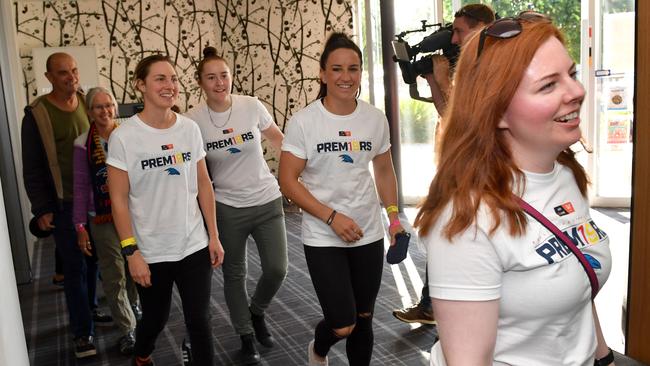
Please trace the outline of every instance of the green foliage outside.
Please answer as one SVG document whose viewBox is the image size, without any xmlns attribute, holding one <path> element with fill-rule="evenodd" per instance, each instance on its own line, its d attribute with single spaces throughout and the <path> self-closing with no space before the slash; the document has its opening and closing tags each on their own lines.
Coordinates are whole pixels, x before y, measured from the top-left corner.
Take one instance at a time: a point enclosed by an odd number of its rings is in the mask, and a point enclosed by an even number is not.
<svg viewBox="0 0 650 366">
<path fill-rule="evenodd" d="M 551 17 L 556 25 L 562 30 L 565 36 L 570 55 L 574 61 L 579 62 L 580 58 L 580 21 L 581 9 L 580 0 L 502 0 L 472 1 L 465 0 L 461 1 L 462 5 L 481 2 L 492 7 L 500 17 L 516 16 L 520 12 L 524 10 L 533 10 L 547 15 Z M 605 12 L 609 13 L 626 12 L 634 11 L 634 0 L 610 0 L 605 2 Z M 452 11 L 451 0 L 443 0 L 444 14 L 444 19 L 449 22 L 453 21 L 453 15 Z"/>
<path fill-rule="evenodd" d="M 423 144 L 432 143 L 437 117 L 437 113 L 433 104 L 411 99 L 406 99 L 400 98 L 399 102 L 400 118 L 399 120 L 402 121 L 401 134 L 401 143 L 421 143 Z"/>
</svg>

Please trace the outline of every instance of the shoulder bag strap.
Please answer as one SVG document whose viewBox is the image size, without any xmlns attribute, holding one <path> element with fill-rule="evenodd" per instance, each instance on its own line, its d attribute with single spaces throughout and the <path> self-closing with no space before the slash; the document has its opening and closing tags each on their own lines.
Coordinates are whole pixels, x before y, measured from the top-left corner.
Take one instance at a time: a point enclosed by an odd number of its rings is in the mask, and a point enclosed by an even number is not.
<svg viewBox="0 0 650 366">
<path fill-rule="evenodd" d="M 541 213 L 521 198 L 516 196 L 520 206 L 525 212 L 534 218 L 549 230 L 571 250 L 583 267 L 589 279 L 591 285 L 592 301 L 597 294 L 599 289 L 599 285 L 597 277 L 593 269 L 584 255 L 576 246 L 571 239 Z"/>
</svg>

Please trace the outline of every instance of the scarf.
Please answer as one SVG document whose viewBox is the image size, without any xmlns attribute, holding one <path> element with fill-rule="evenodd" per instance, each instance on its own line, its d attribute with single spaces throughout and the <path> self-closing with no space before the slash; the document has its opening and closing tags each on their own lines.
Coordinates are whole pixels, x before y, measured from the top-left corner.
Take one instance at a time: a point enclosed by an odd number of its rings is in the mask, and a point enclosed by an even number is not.
<svg viewBox="0 0 650 366">
<path fill-rule="evenodd" d="M 87 161 L 88 161 L 94 199 L 94 203 L 96 215 L 93 223 L 98 224 L 112 222 L 111 205 L 107 182 L 107 173 L 106 158 L 95 123 L 91 123 L 86 141 Z"/>
</svg>

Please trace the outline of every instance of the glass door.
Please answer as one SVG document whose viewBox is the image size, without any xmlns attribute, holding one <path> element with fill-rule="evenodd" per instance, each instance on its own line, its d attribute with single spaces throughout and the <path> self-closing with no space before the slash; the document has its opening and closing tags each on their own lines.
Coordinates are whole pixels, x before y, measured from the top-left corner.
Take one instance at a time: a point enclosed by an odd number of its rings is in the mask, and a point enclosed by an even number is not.
<svg viewBox="0 0 650 366">
<path fill-rule="evenodd" d="M 629 207 L 631 191 L 633 111 L 634 79 L 634 49 L 635 23 L 634 0 L 598 0 L 595 8 L 595 51 L 593 81 L 593 92 L 588 94 L 593 104 L 593 129 L 590 136 L 594 149 L 594 155 L 589 168 L 593 183 L 592 196 L 592 203 L 597 206 Z"/>
<path fill-rule="evenodd" d="M 433 103 L 419 99 L 431 96 L 430 88 L 424 78 L 417 76 L 411 80 L 404 74 L 404 70 L 399 70 L 398 93 L 399 97 L 402 186 L 404 203 L 409 204 L 417 204 L 421 198 L 427 195 L 429 186 L 436 172 L 436 166 L 434 156 L 434 135 L 438 113 Z M 411 46 L 418 44 L 424 38 L 432 34 L 440 28 L 439 23 L 445 23 L 437 16 L 438 12 L 435 2 L 430 0 L 411 0 L 408 4 L 408 12 L 404 7 L 404 3 L 395 1 L 395 20 L 396 34 L 403 34 L 403 40 Z M 417 55 L 416 65 L 422 65 L 421 69 L 432 70 L 432 66 L 425 67 L 426 53 Z"/>
<path fill-rule="evenodd" d="M 635 39 L 635 0 L 588 0 L 590 9 L 589 20 L 592 27 L 589 33 L 593 38 L 588 42 L 593 48 L 593 60 L 589 59 L 589 68 L 585 68 L 588 113 L 586 133 L 593 149 L 586 166 L 592 181 L 590 192 L 592 207 L 599 207 L 592 211 L 592 216 L 609 235 L 612 258 L 612 270 L 608 280 L 596 301 L 604 336 L 609 346 L 619 352 L 625 351 L 625 327 L 628 281 L 631 180 L 633 151 L 633 114 Z"/>
</svg>

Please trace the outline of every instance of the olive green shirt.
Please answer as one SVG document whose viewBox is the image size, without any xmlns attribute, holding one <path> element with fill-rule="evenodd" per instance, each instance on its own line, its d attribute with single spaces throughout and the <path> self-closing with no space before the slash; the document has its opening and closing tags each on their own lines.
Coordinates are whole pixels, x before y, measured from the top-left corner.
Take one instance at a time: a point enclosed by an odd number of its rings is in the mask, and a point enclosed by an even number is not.
<svg viewBox="0 0 650 366">
<path fill-rule="evenodd" d="M 57 158 L 61 173 L 64 201 L 72 201 L 73 195 L 73 144 L 75 139 L 89 128 L 89 121 L 83 101 L 80 99 L 76 110 L 72 112 L 63 111 L 50 102 L 47 98 L 43 98 L 44 105 L 48 112 L 53 129 L 57 154 Z"/>
</svg>

